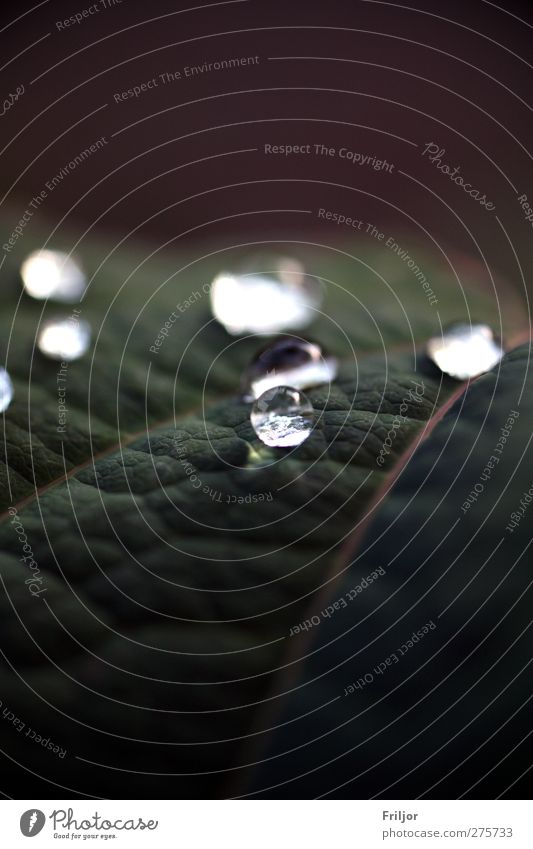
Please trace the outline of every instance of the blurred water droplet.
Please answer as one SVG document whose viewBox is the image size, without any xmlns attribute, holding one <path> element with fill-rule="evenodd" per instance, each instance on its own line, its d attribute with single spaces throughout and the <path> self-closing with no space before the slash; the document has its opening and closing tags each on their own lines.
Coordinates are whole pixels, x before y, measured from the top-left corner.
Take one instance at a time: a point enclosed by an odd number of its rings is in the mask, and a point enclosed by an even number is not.
<svg viewBox="0 0 533 849">
<path fill-rule="evenodd" d="M 333 381 L 337 373 L 337 362 L 335 358 L 325 355 L 319 345 L 295 337 L 284 336 L 259 352 L 244 373 L 242 383 L 243 392 L 247 401 L 254 400 L 269 388 L 283 385 L 302 390 Z"/>
<path fill-rule="evenodd" d="M 38 339 L 38 349 L 46 356 L 53 359 L 69 362 L 77 359 L 84 355 L 89 348 L 91 337 L 91 329 L 88 322 L 70 318 L 66 319 L 49 320 L 43 323 Z"/>
<path fill-rule="evenodd" d="M 256 262 L 249 270 L 238 273 L 220 273 L 213 281 L 210 292 L 213 315 L 232 335 L 251 333 L 277 333 L 286 330 L 303 328 L 316 318 L 323 299 L 322 283 L 316 278 L 305 274 L 302 264 L 298 260 L 286 258 L 275 259 L 267 258 Z"/>
<path fill-rule="evenodd" d="M 33 298 L 42 299 L 48 298 L 59 301 L 72 303 L 78 301 L 85 290 L 87 283 L 86 276 L 77 260 L 64 252 L 45 249 L 31 252 L 22 264 L 20 271 L 25 291 Z"/>
<path fill-rule="evenodd" d="M 9 407 L 14 395 L 14 387 L 8 372 L 2 367 L 0 367 L 0 413 L 4 412 Z"/>
<path fill-rule="evenodd" d="M 297 446 L 307 439 L 312 431 L 314 423 L 314 413 L 313 406 L 304 394 L 296 389 L 286 386 L 280 386 L 266 390 L 254 403 L 250 417 L 252 426 L 259 439 L 269 447 L 292 447 Z"/>
<path fill-rule="evenodd" d="M 436 336 L 430 339 L 427 344 L 427 352 L 429 357 L 442 371 L 450 376 L 460 380 L 464 380 L 475 377 L 493 368 L 501 359 L 503 355 L 502 347 L 495 338 L 492 330 L 488 325 L 459 323 L 450 326 L 444 330 L 442 336 Z"/>
</svg>

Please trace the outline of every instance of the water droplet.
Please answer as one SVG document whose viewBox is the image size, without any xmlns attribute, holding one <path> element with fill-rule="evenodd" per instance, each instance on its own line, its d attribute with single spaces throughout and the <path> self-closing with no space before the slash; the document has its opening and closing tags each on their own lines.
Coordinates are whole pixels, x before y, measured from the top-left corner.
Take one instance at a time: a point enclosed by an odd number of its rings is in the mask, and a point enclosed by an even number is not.
<svg viewBox="0 0 533 849">
<path fill-rule="evenodd" d="M 302 264 L 298 260 L 286 258 L 258 260 L 246 273 L 220 273 L 211 284 L 210 295 L 213 314 L 232 336 L 250 333 L 276 333 L 305 327 L 316 317 L 323 298 L 322 283 L 316 278 L 305 274 Z"/>
<path fill-rule="evenodd" d="M 72 318 L 64 319 L 49 320 L 43 323 L 38 339 L 39 350 L 45 355 L 50 358 L 62 361 L 72 361 L 78 359 L 88 350 L 91 338 L 91 329 L 88 322 Z"/>
<path fill-rule="evenodd" d="M 492 329 L 486 324 L 474 324 L 458 323 L 445 329 L 442 335 L 431 338 L 427 344 L 427 352 L 432 361 L 445 373 L 459 380 L 464 380 L 475 377 L 493 368 L 501 359 L 503 355 L 502 347 L 495 338 Z"/>
<path fill-rule="evenodd" d="M 259 439 L 269 447 L 296 447 L 306 440 L 312 431 L 314 422 L 314 413 L 313 406 L 304 394 L 298 390 L 287 386 L 279 386 L 267 390 L 254 402 L 250 418 L 252 426 Z"/>
<path fill-rule="evenodd" d="M 85 290 L 87 283 L 86 277 L 78 261 L 68 254 L 58 251 L 45 249 L 32 252 L 24 261 L 20 271 L 25 291 L 33 298 L 42 299 L 48 298 L 59 301 L 72 303 L 78 301 Z"/>
<path fill-rule="evenodd" d="M 0 367 L 0 413 L 2 413 L 9 407 L 14 395 L 14 387 L 8 372 L 2 367 Z"/>
<path fill-rule="evenodd" d="M 320 346 L 292 336 L 284 336 L 260 351 L 243 375 L 242 387 L 247 401 L 254 400 L 269 388 L 283 385 L 301 389 L 306 389 L 333 381 L 337 373 L 337 361 L 333 357 L 325 356 Z"/>
</svg>

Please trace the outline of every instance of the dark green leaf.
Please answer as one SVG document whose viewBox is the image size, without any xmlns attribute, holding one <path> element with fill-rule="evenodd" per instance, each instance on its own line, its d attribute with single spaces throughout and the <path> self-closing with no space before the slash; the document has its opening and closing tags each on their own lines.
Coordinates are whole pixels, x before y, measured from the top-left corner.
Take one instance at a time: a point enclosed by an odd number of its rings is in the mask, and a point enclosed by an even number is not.
<svg viewBox="0 0 533 849">
<path fill-rule="evenodd" d="M 28 725 L 69 751 L 58 770 L 48 751 L 3 724 L 5 751 L 34 773 L 80 794 L 114 795 L 119 768 L 122 796 L 143 795 L 147 773 L 154 773 L 152 793 L 172 796 L 225 794 L 241 751 L 249 741 L 259 709 L 288 650 L 288 629 L 303 618 L 312 599 L 330 579 L 342 545 L 395 464 L 457 385 L 427 365 L 420 347 L 425 338 L 469 309 L 476 318 L 495 320 L 491 293 L 471 285 L 463 292 L 435 270 L 438 311 L 429 306 L 418 284 L 399 261 L 384 269 L 390 286 L 343 252 L 301 248 L 307 267 L 330 281 L 325 313 L 309 330 L 310 337 L 328 346 L 342 361 L 336 384 L 309 392 L 319 420 L 310 439 L 290 454 L 268 450 L 256 439 L 237 391 L 242 370 L 258 347 L 258 339 L 234 340 L 210 319 L 205 295 L 183 312 L 156 355 L 149 350 L 172 309 L 198 291 L 230 257 L 215 256 L 201 265 L 175 259 L 141 264 L 128 256 L 105 263 L 97 273 L 81 310 L 99 333 L 93 356 L 68 367 L 66 434 L 58 432 L 56 365 L 32 353 L 43 306 L 24 297 L 16 310 L 14 268 L 7 263 L 3 270 L 10 306 L 1 316 L 8 368 L 15 378 L 16 399 L 6 414 L 3 450 L 6 515 L 0 534 L 2 582 L 0 629 L 5 656 L 1 697 L 5 706 Z M 32 573 L 22 560 L 21 533 L 38 568 L 37 598 L 25 582 Z M 375 463 L 385 439 L 400 415 L 403 419 L 382 468 Z M 521 302 L 507 299 L 505 326 L 516 331 Z M 420 402 L 409 397 L 415 381 L 424 387 Z"/>
</svg>

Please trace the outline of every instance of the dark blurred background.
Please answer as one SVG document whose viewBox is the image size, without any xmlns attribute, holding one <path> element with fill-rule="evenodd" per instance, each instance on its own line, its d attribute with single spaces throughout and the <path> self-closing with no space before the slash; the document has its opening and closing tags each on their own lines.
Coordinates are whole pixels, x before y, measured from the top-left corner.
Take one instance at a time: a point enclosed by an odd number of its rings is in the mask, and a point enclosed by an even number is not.
<svg viewBox="0 0 533 849">
<path fill-rule="evenodd" d="M 244 366 L 257 350 L 257 339 L 240 340 L 229 356 L 227 334 L 209 321 L 208 302 L 182 316 L 172 341 L 151 359 L 150 347 L 174 306 L 219 271 L 226 257 L 239 259 L 241 244 L 272 241 L 310 264 L 312 273 L 336 277 L 346 284 L 321 317 L 316 340 L 350 364 L 336 345 L 353 344 L 359 353 L 375 352 L 363 368 L 361 403 L 401 411 L 401 375 L 411 375 L 410 340 L 422 345 L 457 305 L 460 318 L 476 299 L 478 285 L 490 294 L 479 298 L 496 331 L 502 314 L 510 334 L 527 326 L 527 300 L 509 296 L 525 290 L 533 262 L 531 225 L 518 199 L 525 194 L 533 208 L 531 103 L 533 10 L 516 0 L 502 6 L 485 1 L 406 0 L 407 5 L 382 0 L 44 0 L 34 4 L 3 4 L 0 23 L 0 307 L 5 331 L 0 336 L 4 361 L 18 383 L 8 415 L 23 486 L 37 487 L 33 453 L 45 488 L 64 471 L 64 450 L 73 467 L 86 462 L 79 505 L 49 501 L 50 520 L 24 520 L 43 571 L 56 569 L 56 550 L 68 576 L 74 574 L 91 605 L 64 607 L 76 633 L 88 633 L 105 663 L 93 661 L 92 649 L 77 663 L 80 642 L 64 641 L 62 616 L 53 623 L 31 607 L 32 643 L 9 607 L 3 632 L 22 673 L 8 673 L 5 701 L 67 742 L 88 769 L 73 782 L 80 793 L 98 782 L 100 792 L 115 793 L 117 772 L 103 775 L 96 763 L 123 763 L 134 777 L 126 786 L 142 797 L 168 787 L 172 797 L 198 788 L 170 782 L 164 771 L 149 783 L 138 769 L 162 770 L 180 777 L 174 746 L 184 744 L 185 778 L 191 770 L 218 780 L 208 771 L 234 762 L 235 750 L 203 743 L 219 733 L 222 741 L 238 741 L 256 722 L 255 708 L 278 661 L 262 650 L 288 632 L 284 618 L 297 622 L 306 615 L 292 607 L 325 585 L 320 556 L 312 559 L 313 571 L 302 570 L 312 545 L 265 559 L 266 566 L 256 565 L 254 537 L 242 534 L 244 558 L 226 531 L 247 529 L 239 514 L 223 510 L 212 522 L 213 502 L 191 500 L 192 529 L 177 519 L 165 492 L 147 492 L 142 524 L 130 501 L 117 490 L 110 518 L 93 494 L 88 445 L 93 453 L 116 444 L 118 424 L 134 439 L 147 423 L 170 423 L 171 405 L 181 413 L 196 407 L 203 386 L 209 399 L 234 395 Z M 43 245 L 73 249 L 96 275 L 83 315 L 99 329 L 94 357 L 72 365 L 67 396 L 73 408 L 71 432 L 82 436 L 65 440 L 56 432 L 56 366 L 31 355 L 31 344 L 46 304 L 23 300 L 16 268 L 30 249 Z M 450 765 L 470 758 L 470 752 L 489 728 L 480 760 L 471 764 L 502 763 L 513 777 L 521 773 L 524 746 L 508 761 L 528 716 L 517 715 L 522 682 L 483 716 L 501 666 L 468 704 L 482 719 L 472 732 L 459 699 L 454 721 L 466 729 L 466 739 L 454 734 L 454 749 L 442 749 Z M 305 522 L 315 531 L 325 524 L 324 547 L 348 532 L 367 498 L 356 461 L 353 475 L 322 501 L 315 493 L 331 489 L 327 471 L 311 476 L 286 504 L 305 504 Z M 484 556 L 497 552 L 498 521 L 488 523 L 473 555 L 468 554 L 451 575 L 467 590 L 460 605 L 477 603 L 492 578 L 498 588 L 509 544 L 476 582 Z M 517 388 L 523 351 L 507 359 L 491 427 L 498 432 L 520 391 L 524 436 L 507 455 L 509 466 L 520 463 L 529 438 L 527 392 Z M 471 397 L 468 424 L 459 429 L 444 462 L 444 480 L 452 480 L 474 449 L 485 425 L 484 387 Z M 464 536 L 450 532 L 459 504 L 453 489 L 447 503 L 451 512 L 432 522 L 424 539 L 429 551 L 437 549 L 427 580 L 436 581 L 455 563 L 433 540 L 442 532 L 450 546 L 463 546 Z M 441 498 L 440 478 L 419 497 L 397 537 L 398 501 L 392 501 L 390 548 L 402 552 L 401 535 L 426 526 L 426 512 Z M 473 486 L 496 443 L 489 426 L 460 482 L 465 493 Z M 434 310 L 407 264 L 376 233 L 398 243 L 417 262 L 440 298 Z M 430 752 L 436 737 L 425 706 L 416 720 L 430 742 L 400 754 L 398 769 L 411 769 L 419 752 Z M 76 681 L 104 698 L 92 698 L 39 664 L 49 644 Z M 515 509 L 521 487 L 513 474 L 492 481 L 492 496 L 507 498 L 501 516 Z M 441 151 L 440 164 L 457 170 L 490 207 L 465 192 L 423 154 L 427 144 Z M 133 552 L 146 559 L 154 583 L 134 569 L 119 546 L 131 534 Z M 469 689 L 491 652 L 452 682 L 443 698 L 453 698 L 467 680 Z M 508 616 L 508 632 L 496 629 L 493 644 L 513 647 L 514 629 L 526 622 L 526 613 Z M 388 291 L 370 270 L 329 248 L 346 245 L 354 256 L 387 274 Z M 495 617 L 526 577 L 504 584 L 507 596 L 494 595 L 491 609 Z M 451 644 L 449 665 L 468 656 L 470 635 Z M 361 221 L 360 230 L 319 217 L 320 209 Z M 208 517 L 208 529 L 222 517 L 220 539 L 202 526 L 207 558 L 195 527 Z M 113 642 L 102 625 L 121 620 L 127 639 Z M 303 146 L 309 153 L 265 153 L 265 146 Z M 402 700 L 385 704 L 382 727 L 400 712 Z M 407 574 L 417 559 L 409 549 L 395 574 Z M 472 616 L 475 642 L 491 615 Z M 157 544 L 146 544 L 144 521 L 152 517 Z M 8 527 L 8 558 L 19 555 L 17 538 Z M 202 599 L 206 586 L 226 594 L 223 602 Z M 507 674 L 513 674 L 521 652 L 503 660 Z M 417 681 L 404 698 L 418 700 L 425 684 Z M 410 603 L 416 591 L 410 585 L 394 604 Z M 164 621 L 159 631 L 159 608 L 167 619 L 183 618 L 184 628 Z M 145 740 L 170 741 L 163 756 Z M 441 661 L 431 666 L 429 680 L 441 680 Z M 195 687 L 202 682 L 223 681 L 224 690 Z M 129 633 L 149 636 L 132 651 Z M 353 163 L 339 154 L 343 147 L 366 164 Z M 293 527 L 284 526 L 278 538 L 292 540 Z M 50 760 L 43 761 L 43 776 L 55 773 Z M 176 592 L 158 589 L 159 574 Z M 8 734 L 8 758 L 19 742 Z M 123 535 L 107 533 L 115 518 Z M 368 756 L 379 763 L 379 740 Z M 50 694 L 50 711 L 43 706 L 41 691 Z M 364 577 L 376 564 L 357 565 Z M 75 722 L 63 722 L 72 704 Z M 277 722 L 265 714 L 262 730 Z M 221 618 L 221 632 L 206 627 Z M 405 735 L 417 725 L 408 715 Z M 462 533 L 476 536 L 465 520 Z M 26 683 L 37 681 L 34 698 Z"/>
<path fill-rule="evenodd" d="M 256 238 L 311 239 L 330 243 L 354 232 L 317 218 L 321 207 L 373 223 L 388 234 L 423 241 L 432 252 L 454 248 L 483 261 L 521 286 L 518 258 L 527 279 L 531 264 L 532 225 L 525 221 L 516 196 L 526 193 L 533 198 L 530 95 L 532 14 L 527 3 L 511 2 L 501 8 L 489 2 L 419 2 L 410 6 L 371 0 L 340 0 L 300 2 L 250 0 L 197 4 L 161 0 L 154 4 L 124 0 L 45 1 L 38 4 L 3 4 L 1 28 L 2 100 L 24 86 L 24 92 L 0 118 L 1 146 L 2 243 L 38 191 L 47 194 L 28 226 L 78 238 L 87 230 L 140 244 L 185 239 L 191 244 L 234 243 Z M 333 156 L 264 154 L 267 144 L 316 144 L 351 150 L 387 161 L 394 168 L 380 171 Z M 429 141 L 446 150 L 443 158 L 496 206 L 489 212 L 421 155 Z M 248 56 L 249 63 L 186 77 L 184 68 Z M 73 158 L 103 136 L 101 147 L 73 170 L 68 167 Z M 156 79 L 140 96 L 118 100 L 117 95 Z M 50 192 L 45 185 L 64 168 L 68 172 Z M 16 258 L 25 254 L 23 237 L 9 254 Z M 161 75 L 178 73 L 182 77 L 163 83 Z M 81 22 L 61 23 L 77 13 Z"/>
</svg>

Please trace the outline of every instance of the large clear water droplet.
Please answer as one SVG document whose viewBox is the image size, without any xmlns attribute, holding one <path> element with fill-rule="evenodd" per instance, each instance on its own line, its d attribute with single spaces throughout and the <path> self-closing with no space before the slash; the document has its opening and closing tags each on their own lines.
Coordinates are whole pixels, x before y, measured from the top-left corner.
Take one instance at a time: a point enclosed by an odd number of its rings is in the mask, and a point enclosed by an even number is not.
<svg viewBox="0 0 533 849">
<path fill-rule="evenodd" d="M 284 386 L 279 386 L 267 390 L 254 402 L 250 418 L 252 426 L 259 439 L 268 446 L 285 448 L 298 446 L 307 439 L 312 431 L 314 423 L 314 413 L 313 406 L 304 394 L 295 388 Z"/>
<path fill-rule="evenodd" d="M 58 251 L 45 249 L 32 252 L 24 261 L 20 271 L 25 291 L 33 298 L 53 300 L 72 303 L 78 301 L 85 290 L 87 283 L 86 276 L 77 260 L 68 254 Z"/>
<path fill-rule="evenodd" d="M 2 413 L 9 407 L 14 395 L 14 387 L 8 372 L 2 367 L 0 367 L 0 413 Z"/>
<path fill-rule="evenodd" d="M 333 381 L 337 373 L 337 362 L 335 358 L 325 355 L 319 345 L 311 343 L 297 337 L 285 336 L 260 351 L 243 375 L 242 386 L 245 399 L 249 401 L 257 398 L 268 389 L 281 385 L 290 386 L 296 389 L 306 389 Z"/>
<path fill-rule="evenodd" d="M 302 264 L 298 260 L 286 258 L 259 260 L 241 273 L 220 273 L 212 282 L 210 294 L 213 315 L 233 336 L 249 333 L 264 333 L 271 334 L 304 327 L 317 317 L 317 311 L 322 304 L 323 294 L 322 283 L 316 278 L 305 274 Z"/>
<path fill-rule="evenodd" d="M 502 347 L 495 338 L 492 329 L 486 324 L 475 324 L 457 323 L 445 329 L 442 335 L 431 338 L 427 344 L 427 351 L 430 358 L 443 372 L 456 379 L 463 380 L 475 377 L 493 368 L 501 359 L 503 355 Z"/>
<path fill-rule="evenodd" d="M 43 323 L 38 339 L 38 349 L 46 356 L 53 359 L 69 362 L 77 359 L 84 355 L 89 347 L 91 339 L 91 329 L 88 322 L 72 318 L 64 319 L 49 320 Z"/>
</svg>

